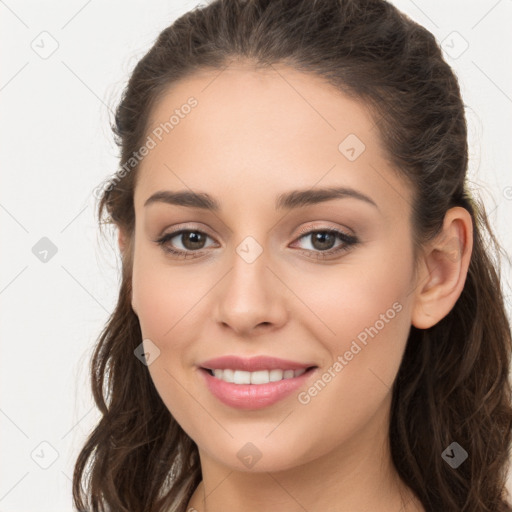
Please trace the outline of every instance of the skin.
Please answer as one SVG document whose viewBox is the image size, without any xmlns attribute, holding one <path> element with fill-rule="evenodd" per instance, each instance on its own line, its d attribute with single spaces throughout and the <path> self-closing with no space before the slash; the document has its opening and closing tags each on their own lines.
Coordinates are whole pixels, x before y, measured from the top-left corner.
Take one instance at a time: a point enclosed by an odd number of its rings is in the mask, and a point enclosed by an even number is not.
<svg viewBox="0 0 512 512">
<path fill-rule="evenodd" d="M 161 353 L 147 368 L 165 405 L 199 449 L 203 478 L 187 506 L 201 512 L 278 510 L 283 511 L 424 511 L 397 474 L 389 452 L 388 434 L 392 384 L 399 369 L 411 324 L 423 329 L 434 325 L 450 311 L 463 290 L 473 241 L 470 213 L 459 207 L 447 211 L 442 234 L 427 247 L 414 269 L 411 223 L 412 192 L 392 168 L 366 105 L 346 96 L 317 78 L 283 66 L 261 71 L 244 62 L 235 62 L 222 72 L 203 71 L 174 84 L 153 109 L 148 134 L 193 95 L 199 103 L 141 162 L 134 198 L 136 221 L 134 240 L 120 230 L 120 250 L 133 250 L 132 306 L 139 319 L 144 340 L 149 338 Z M 315 364 L 320 368 L 301 390 L 306 392 L 366 328 L 373 325 L 397 302 L 401 308 L 307 405 L 299 402 L 296 393 L 262 410 L 237 410 L 218 401 L 205 386 L 197 364 L 210 358 L 230 354 L 245 356 L 268 355 Z M 337 199 L 288 211 L 275 211 L 274 197 L 291 189 L 347 185 L 369 196 L 378 207 L 354 198 Z M 144 208 L 146 199 L 159 190 L 188 190 L 206 192 L 220 201 L 220 213 L 156 202 Z M 356 236 L 360 243 L 326 260 L 314 259 L 323 249 L 309 234 L 301 238 L 300 229 L 336 229 Z M 165 252 L 155 239 L 180 227 L 208 234 L 202 246 L 195 246 L 179 235 L 167 243 L 177 249 L 203 254 L 196 258 L 179 259 Z M 348 134 L 356 134 L 366 147 L 357 159 L 350 161 L 337 148 Z M 248 235 L 255 239 L 263 251 L 250 265 L 235 250 Z M 249 469 L 236 454 L 250 441 L 262 457 Z M 338 238 L 332 246 L 344 245 Z"/>
</svg>

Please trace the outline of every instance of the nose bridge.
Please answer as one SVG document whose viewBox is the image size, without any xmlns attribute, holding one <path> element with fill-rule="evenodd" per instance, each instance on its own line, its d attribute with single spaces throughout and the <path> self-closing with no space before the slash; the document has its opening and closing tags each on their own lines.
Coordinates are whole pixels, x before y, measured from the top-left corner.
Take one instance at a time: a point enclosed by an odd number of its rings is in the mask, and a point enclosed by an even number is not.
<svg viewBox="0 0 512 512">
<path fill-rule="evenodd" d="M 216 299 L 216 315 L 219 322 L 230 325 L 237 333 L 251 329 L 260 324 L 279 324 L 284 320 L 286 312 L 282 287 L 270 269 L 271 264 L 269 251 L 253 235 L 246 235 L 234 249 L 234 253 L 230 259 L 231 269 L 220 284 Z"/>
<path fill-rule="evenodd" d="M 247 235 L 239 244 L 234 247 L 234 253 L 231 260 L 232 264 L 232 269 L 230 273 L 227 277 L 228 294 L 235 294 L 234 300 L 238 303 L 243 300 L 269 300 L 268 292 L 269 278 L 272 274 L 267 267 L 269 263 L 269 255 L 268 250 L 251 235 Z"/>
</svg>

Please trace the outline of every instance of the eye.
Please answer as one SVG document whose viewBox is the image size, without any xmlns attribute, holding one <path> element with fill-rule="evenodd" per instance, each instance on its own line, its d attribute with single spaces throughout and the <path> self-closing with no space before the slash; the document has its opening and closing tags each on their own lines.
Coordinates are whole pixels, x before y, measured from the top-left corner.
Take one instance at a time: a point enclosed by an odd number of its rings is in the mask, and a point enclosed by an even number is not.
<svg viewBox="0 0 512 512">
<path fill-rule="evenodd" d="M 310 240 L 313 250 L 307 249 L 303 251 L 310 257 L 318 259 L 324 259 L 344 253 L 359 242 L 358 238 L 336 229 L 331 228 L 325 229 L 320 228 L 318 229 L 310 230 L 303 234 L 297 239 L 299 240 L 303 239 Z M 336 247 L 334 245 L 337 239 L 341 240 L 342 243 Z"/>
<path fill-rule="evenodd" d="M 202 231 L 189 229 L 187 230 L 181 230 L 165 234 L 163 236 L 156 240 L 156 243 L 161 246 L 164 251 L 182 258 L 193 258 L 201 255 L 193 254 L 205 248 L 204 245 L 206 238 L 212 238 Z M 170 242 L 175 238 L 178 238 L 185 250 L 181 249 L 174 249 Z"/>
<path fill-rule="evenodd" d="M 333 228 L 317 229 L 302 232 L 301 236 L 295 240 L 310 239 L 311 243 L 312 249 L 300 249 L 309 257 L 319 259 L 323 259 L 340 254 L 347 251 L 353 246 L 360 242 L 356 237 Z M 200 257 L 205 246 L 206 238 L 212 238 L 201 230 L 184 229 L 165 234 L 155 241 L 166 252 L 178 258 L 193 258 Z M 183 248 L 177 248 L 170 242 L 177 237 Z M 342 243 L 335 247 L 336 240 L 340 240 Z"/>
</svg>

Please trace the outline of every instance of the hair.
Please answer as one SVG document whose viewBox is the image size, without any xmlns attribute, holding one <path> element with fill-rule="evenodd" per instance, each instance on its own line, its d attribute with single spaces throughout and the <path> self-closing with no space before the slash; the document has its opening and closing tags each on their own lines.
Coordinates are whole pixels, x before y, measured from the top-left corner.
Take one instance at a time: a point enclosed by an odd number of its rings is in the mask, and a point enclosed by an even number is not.
<svg viewBox="0 0 512 512">
<path fill-rule="evenodd" d="M 432 34 L 384 0 L 216 0 L 185 13 L 159 34 L 153 46 L 136 65 L 120 100 L 112 127 L 124 166 L 142 145 L 147 132 L 151 110 L 172 84 L 203 70 L 221 70 L 234 61 L 243 61 L 264 69 L 277 63 L 320 78 L 370 108 L 391 163 L 398 174 L 412 186 L 413 196 L 411 218 L 415 251 L 439 235 L 447 209 L 459 205 L 470 213 L 473 226 L 473 247 L 464 289 L 451 311 L 437 324 L 425 330 L 411 326 L 404 356 L 393 386 L 389 436 L 393 462 L 401 479 L 411 488 L 427 511 L 512 512 L 505 486 L 511 437 L 512 416 L 510 379 L 511 333 L 500 282 L 500 248 L 481 201 L 471 197 L 466 176 L 468 161 L 467 128 L 458 81 Z M 122 276 L 117 305 L 102 331 L 90 363 L 93 399 L 103 416 L 86 441 L 76 461 L 73 478 L 73 499 L 78 510 L 156 511 L 183 511 L 202 476 L 197 446 L 183 430 L 161 400 L 147 369 L 133 354 L 142 339 L 139 321 L 131 306 L 131 283 L 135 213 L 133 201 L 138 165 L 129 171 L 115 176 L 103 190 L 97 207 L 100 226 L 109 225 L 127 234 L 127 244 L 122 253 Z M 468 459 L 455 470 L 444 461 L 441 454 L 454 440 L 469 453 Z"/>
</svg>

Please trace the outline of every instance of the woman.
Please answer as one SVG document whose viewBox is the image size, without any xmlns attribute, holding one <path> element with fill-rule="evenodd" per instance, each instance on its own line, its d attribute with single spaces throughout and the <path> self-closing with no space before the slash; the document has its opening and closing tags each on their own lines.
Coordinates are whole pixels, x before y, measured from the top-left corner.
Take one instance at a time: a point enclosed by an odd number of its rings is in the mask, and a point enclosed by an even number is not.
<svg viewBox="0 0 512 512">
<path fill-rule="evenodd" d="M 116 114 L 115 131 L 121 151 L 121 168 L 103 190 L 98 209 L 118 230 L 123 269 L 118 304 L 100 338 L 92 363 L 93 394 L 103 416 L 78 457 L 74 477 L 74 500 L 79 510 L 153 511 L 298 510 L 366 511 L 511 511 L 504 489 L 512 416 L 508 376 L 511 340 L 493 249 L 498 250 L 483 207 L 475 202 L 466 186 L 467 136 L 464 109 L 457 80 L 431 34 L 382 0 L 216 0 L 181 17 L 165 30 L 134 70 Z M 486 246 L 486 232 L 495 246 Z"/>
</svg>

